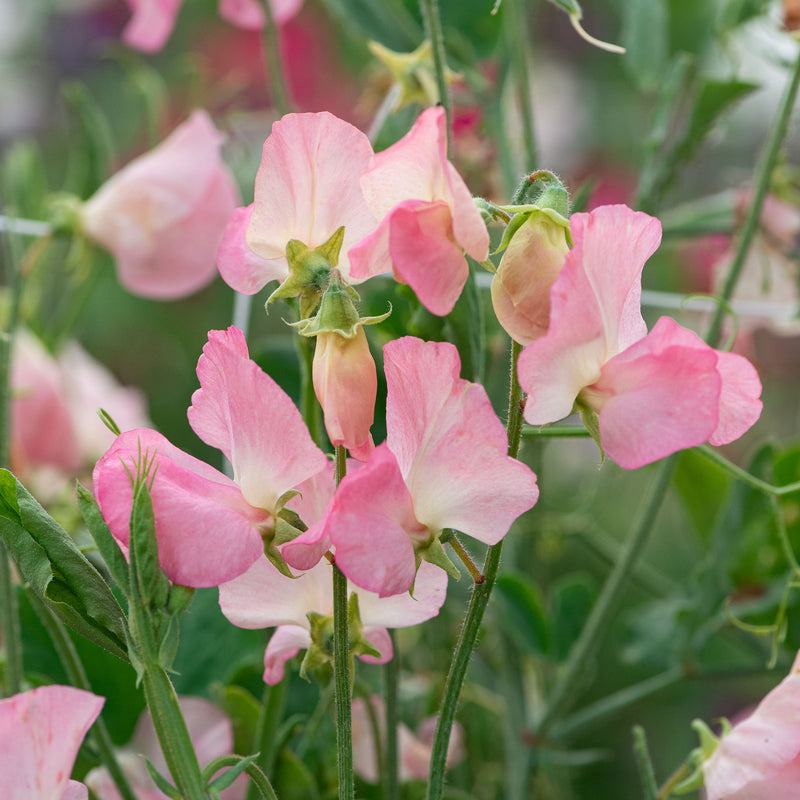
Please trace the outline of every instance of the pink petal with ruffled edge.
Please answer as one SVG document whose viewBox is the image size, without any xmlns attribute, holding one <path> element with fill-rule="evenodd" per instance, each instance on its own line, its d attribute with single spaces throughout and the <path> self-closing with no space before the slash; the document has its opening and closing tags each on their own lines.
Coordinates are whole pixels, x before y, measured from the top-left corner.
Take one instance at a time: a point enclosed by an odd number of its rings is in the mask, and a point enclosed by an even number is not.
<svg viewBox="0 0 800 800">
<path fill-rule="evenodd" d="M 132 13 L 132 16 L 122 33 L 122 39 L 128 46 L 146 53 L 155 53 L 162 49 L 172 32 L 178 12 L 184 0 L 125 0 Z"/>
<path fill-rule="evenodd" d="M 620 205 L 601 207 L 588 214 L 575 214 L 569 219 L 574 246 L 567 254 L 564 265 L 551 290 L 550 324 L 547 334 L 526 347 L 520 356 L 518 366 L 520 385 L 529 395 L 525 410 L 525 420 L 538 426 L 569 416 L 579 391 L 599 380 L 602 364 L 648 333 L 640 309 L 641 273 L 646 261 L 660 244 L 661 226 L 657 219 Z"/>
<path fill-rule="evenodd" d="M 255 294 L 272 280 L 284 281 L 288 274 L 285 258 L 266 260 L 256 254 L 247 246 L 245 235 L 253 212 L 254 204 L 249 206 L 237 208 L 229 219 L 217 252 L 217 265 L 221 276 L 226 283 L 237 292 L 247 295 Z"/>
<path fill-rule="evenodd" d="M 141 454 L 155 455 L 157 467 L 151 490 L 161 565 L 170 580 L 178 584 L 200 588 L 218 585 L 244 573 L 263 552 L 263 543 L 257 525 L 271 523 L 270 515 L 247 504 L 237 486 L 226 476 L 175 447 L 155 431 L 139 429 L 123 433 L 95 466 L 93 479 L 97 500 L 109 528 L 123 549 L 127 549 L 132 496 L 129 472 L 135 474 L 135 465 Z"/>
<path fill-rule="evenodd" d="M 698 445 L 706 441 L 717 426 L 722 381 L 717 369 L 717 353 L 692 333 L 668 318 L 663 316 L 650 334 L 605 364 L 600 379 L 580 396 L 599 413 L 600 441 L 607 455 L 625 469 L 635 469 L 682 449 Z"/>
<path fill-rule="evenodd" d="M 249 504 L 262 509 L 273 510 L 277 499 L 286 491 L 325 468 L 327 460 L 321 450 L 314 444 L 298 410 L 286 393 L 250 359 L 243 333 L 232 325 L 227 331 L 210 331 L 197 367 L 201 388 L 194 393 L 188 415 L 191 426 L 204 442 L 221 450 L 233 465 L 235 481 Z"/>
<path fill-rule="evenodd" d="M 69 780 L 77 753 L 88 730 L 101 711 L 105 699 L 88 692 L 65 686 L 50 685 L 37 688 L 0 701 L 0 795 L 6 800 L 50 800 L 88 796 L 86 787 Z"/>
<path fill-rule="evenodd" d="M 359 181 L 368 166 L 372 148 L 366 136 L 353 126 L 326 112 L 314 114 L 289 114 L 274 123 L 270 137 L 264 143 L 262 159 L 255 181 L 255 206 L 246 237 L 249 248 L 265 259 L 282 261 L 286 270 L 285 248 L 288 242 L 295 239 L 312 248 L 322 245 L 341 226 L 345 226 L 344 239 L 338 267 L 344 276 L 349 274 L 348 249 L 375 230 L 378 223 L 364 200 Z"/>
<path fill-rule="evenodd" d="M 284 678 L 286 662 L 295 656 L 302 650 L 307 649 L 311 643 L 311 636 L 307 629 L 293 625 L 278 627 L 272 635 L 265 651 L 263 681 L 269 685 L 276 685 Z"/>
<path fill-rule="evenodd" d="M 788 676 L 766 696 L 748 718 L 734 727 L 729 734 L 723 737 L 715 751 L 703 766 L 707 800 L 794 800 L 797 795 L 797 780 L 800 775 L 800 653 Z"/>
<path fill-rule="evenodd" d="M 83 206 L 80 213 L 83 232 L 114 254 L 121 285 L 136 295 L 157 299 L 175 299 L 193 293 L 209 283 L 216 274 L 216 252 L 229 217 L 239 202 L 238 191 L 229 172 L 220 159 L 221 136 L 205 111 L 196 111 L 154 150 L 132 161 L 104 184 Z"/>
<path fill-rule="evenodd" d="M 460 359 L 454 346 L 448 343 L 422 341 L 413 337 L 403 337 L 384 346 L 384 361 L 387 380 L 387 444 L 396 457 L 412 498 L 417 520 L 435 532 L 451 526 L 488 544 L 494 544 L 504 536 L 516 518 L 534 505 L 538 497 L 535 475 L 527 466 L 507 455 L 507 440 L 504 428 L 494 411 L 483 387 L 460 378 Z"/>
<path fill-rule="evenodd" d="M 762 387 L 757 371 L 747 359 L 740 355 L 732 353 L 718 352 L 718 360 L 717 369 L 722 378 L 722 388 L 719 412 L 719 423 L 708 443 L 714 445 L 724 445 L 737 439 L 747 431 L 759 419 L 764 404 L 758 399 L 761 395 Z"/>
</svg>

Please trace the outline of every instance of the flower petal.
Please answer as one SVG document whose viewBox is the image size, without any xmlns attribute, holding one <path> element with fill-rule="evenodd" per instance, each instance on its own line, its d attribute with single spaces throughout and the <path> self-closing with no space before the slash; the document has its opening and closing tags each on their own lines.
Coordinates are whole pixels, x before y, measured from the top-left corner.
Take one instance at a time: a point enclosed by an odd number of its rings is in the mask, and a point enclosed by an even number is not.
<svg viewBox="0 0 800 800">
<path fill-rule="evenodd" d="M 266 649 L 264 662 L 265 668 L 262 679 L 269 685 L 276 685 L 282 681 L 285 671 L 285 663 L 311 644 L 311 637 L 309 631 L 304 628 L 293 625 L 279 626 L 272 635 Z"/>
</svg>

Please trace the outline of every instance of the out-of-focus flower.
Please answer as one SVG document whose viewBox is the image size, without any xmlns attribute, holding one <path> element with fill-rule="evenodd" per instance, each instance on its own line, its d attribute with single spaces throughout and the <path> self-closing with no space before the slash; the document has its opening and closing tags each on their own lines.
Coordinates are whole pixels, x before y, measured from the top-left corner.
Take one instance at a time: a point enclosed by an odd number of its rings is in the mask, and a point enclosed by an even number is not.
<svg viewBox="0 0 800 800">
<path fill-rule="evenodd" d="M 286 246 L 294 240 L 312 251 L 328 242 L 341 226 L 345 228 L 338 269 L 349 280 L 348 248 L 373 231 L 378 221 L 371 213 L 362 194 L 359 180 L 369 164 L 372 148 L 366 136 L 355 127 L 326 112 L 314 114 L 289 114 L 274 123 L 271 134 L 264 143 L 261 165 L 256 176 L 253 210 L 239 211 L 231 222 L 219 255 L 220 274 L 231 287 L 244 294 L 254 294 L 272 280 L 283 281 L 289 276 Z M 245 246 L 260 259 L 240 259 Z M 246 246 L 241 243 L 241 231 L 246 231 Z M 245 218 L 249 212 L 249 219 L 245 229 Z"/>
<path fill-rule="evenodd" d="M 446 116 L 441 106 L 424 110 L 408 134 L 388 149 L 373 156 L 369 170 L 360 181 L 372 212 L 382 221 L 377 230 L 350 250 L 351 275 L 360 280 L 392 270 L 396 280 L 410 285 L 423 305 L 434 314 L 443 315 L 451 311 L 469 276 L 469 269 L 464 253 L 481 262 L 488 258 L 489 234 L 469 190 L 447 157 Z"/>
<path fill-rule="evenodd" d="M 87 800 L 88 791 L 85 785 L 69 779 L 80 745 L 88 730 L 99 714 L 105 699 L 89 692 L 65 686 L 50 685 L 41 687 L 0 700 L 0 795 L 6 800 Z"/>
<path fill-rule="evenodd" d="M 149 711 L 145 710 L 140 716 L 133 736 L 126 746 L 117 751 L 117 759 L 132 789 L 138 800 L 163 800 L 166 796 L 157 788 L 146 767 L 145 758 L 164 776 L 169 776 L 169 770 L 163 756 Z M 231 754 L 234 746 L 233 727 L 230 718 L 214 704 L 202 698 L 181 696 L 179 702 L 199 763 L 203 766 L 219 756 Z M 90 770 L 85 779 L 86 784 L 99 800 L 123 800 L 108 771 L 104 766 Z M 221 800 L 244 800 L 247 788 L 247 779 L 241 775 L 232 785 L 220 793 Z"/>
<path fill-rule="evenodd" d="M 75 342 L 68 342 L 54 358 L 28 330 L 20 329 L 15 336 L 11 369 L 11 463 L 14 470 L 22 479 L 36 484 L 65 484 L 97 459 L 114 438 L 97 415 L 97 408 L 104 408 L 123 431 L 148 424 L 144 398 L 139 390 L 120 386 L 108 370 L 92 358 Z M 35 476 L 47 475 L 46 480 L 38 481 Z"/>
<path fill-rule="evenodd" d="M 220 606 L 225 616 L 235 625 L 245 628 L 263 628 L 277 626 L 266 649 L 264 679 L 271 686 L 283 679 L 286 661 L 312 645 L 312 628 L 308 615 L 316 616 L 316 626 L 329 620 L 332 631 L 333 609 L 332 567 L 324 560 L 294 580 L 283 575 L 263 556 L 243 575 L 233 581 L 220 585 Z M 446 595 L 447 575 L 433 565 L 422 563 L 416 578 L 413 598 L 408 594 L 385 598 L 351 585 L 347 594 L 356 593 L 364 637 L 381 656 L 361 654 L 363 660 L 372 663 L 384 663 L 393 657 L 393 649 L 387 629 L 413 626 L 437 615 Z"/>
<path fill-rule="evenodd" d="M 416 735 L 403 723 L 398 724 L 398 767 L 399 779 L 403 781 L 427 779 L 437 717 L 429 717 L 424 720 L 417 729 Z M 373 727 L 366 701 L 361 698 L 355 698 L 352 703 L 353 749 L 354 770 L 366 781 L 376 784 L 380 779 L 380 775 Z M 449 740 L 446 761 L 447 768 L 453 768 L 465 758 L 463 729 L 458 722 L 454 722 Z M 382 741 L 385 741 L 386 719 L 384 704 L 380 695 L 374 695 L 368 700 L 374 711 Z"/>
<path fill-rule="evenodd" d="M 445 528 L 454 528 L 488 544 L 495 544 L 505 535 L 516 518 L 534 505 L 538 497 L 535 474 L 526 466 L 507 455 L 507 436 L 482 386 L 460 379 L 460 359 L 453 345 L 405 337 L 384 345 L 384 361 L 387 380 L 387 441 L 373 451 L 366 465 L 343 479 L 322 519 L 282 549 L 287 562 L 298 569 L 309 569 L 329 546 L 334 545 L 337 564 L 353 583 L 383 597 L 408 591 L 414 581 L 417 557 L 441 563 L 440 555 L 445 558 L 439 536 Z"/>
<path fill-rule="evenodd" d="M 154 53 L 162 49 L 173 31 L 183 0 L 126 0 L 133 15 L 122 33 L 122 39 L 128 46 L 147 53 Z M 258 0 L 219 0 L 218 10 L 221 17 L 237 27 L 248 30 L 259 30 L 265 26 L 265 12 Z M 269 0 L 276 24 L 283 24 L 293 17 L 301 8 L 303 0 Z"/>
<path fill-rule="evenodd" d="M 764 698 L 752 714 L 722 737 L 717 748 L 703 765 L 706 800 L 795 800 L 800 784 L 800 655 L 798 655 L 788 676 Z"/>
<path fill-rule="evenodd" d="M 233 326 L 227 331 L 211 331 L 197 368 L 201 388 L 194 393 L 188 415 L 191 426 L 204 442 L 221 450 L 233 465 L 234 480 L 173 446 L 164 437 L 152 430 L 133 430 L 118 437 L 93 470 L 97 500 L 113 535 L 124 549 L 128 546 L 132 494 L 128 470 L 136 471 L 136 464 L 145 453 L 158 464 L 151 488 L 161 566 L 172 582 L 192 587 L 215 586 L 243 574 L 259 557 L 274 535 L 281 497 L 288 491 L 326 467 L 327 459 L 313 442 L 294 403 L 279 386 L 250 359 L 243 333 Z"/>
<path fill-rule="evenodd" d="M 732 442 L 752 426 L 761 414 L 761 384 L 753 366 L 739 355 L 713 350 L 696 335 L 668 318 L 661 318 L 649 335 L 640 311 L 641 273 L 645 262 L 660 244 L 661 227 L 658 220 L 623 206 L 609 206 L 571 216 L 571 232 L 575 244 L 552 288 L 550 324 L 547 334 L 526 347 L 520 356 L 518 368 L 520 384 L 529 394 L 524 418 L 533 425 L 548 424 L 571 414 L 576 403 L 597 416 L 600 443 L 608 456 L 625 468 L 637 468 L 682 449 L 708 442 L 717 445 Z"/>
<path fill-rule="evenodd" d="M 106 182 L 80 209 L 80 226 L 87 236 L 111 252 L 115 259 L 120 283 L 132 293 L 144 297 L 163 300 L 177 299 L 193 293 L 210 283 L 216 275 L 216 253 L 228 220 L 239 202 L 238 191 L 231 175 L 219 157 L 222 137 L 205 111 L 197 110 L 155 149 L 135 159 Z"/>
</svg>

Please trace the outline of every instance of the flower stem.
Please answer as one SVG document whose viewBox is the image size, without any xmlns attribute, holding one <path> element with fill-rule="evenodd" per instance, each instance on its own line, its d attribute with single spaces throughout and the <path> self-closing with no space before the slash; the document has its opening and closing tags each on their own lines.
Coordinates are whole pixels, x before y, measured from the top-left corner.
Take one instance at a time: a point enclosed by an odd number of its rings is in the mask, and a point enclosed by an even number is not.
<svg viewBox="0 0 800 800">
<path fill-rule="evenodd" d="M 705 341 L 715 347 L 721 336 L 723 318 L 725 313 L 725 302 L 730 300 L 743 267 L 753 239 L 758 228 L 763 205 L 788 127 L 792 110 L 800 87 L 800 54 L 794 65 L 790 80 L 781 101 L 771 133 L 760 155 L 756 166 L 753 197 L 744 222 L 736 252 L 719 296 L 723 302 L 718 305 L 709 328 Z"/>
<path fill-rule="evenodd" d="M 633 729 L 634 744 L 633 748 L 644 792 L 644 796 L 645 800 L 657 800 L 658 792 L 658 787 L 655 778 L 654 770 L 647 743 L 645 732 L 643 727 L 636 725 Z"/>
<path fill-rule="evenodd" d="M 445 111 L 447 123 L 448 150 L 451 137 L 452 111 L 446 77 L 446 58 L 438 0 L 420 0 L 420 9 L 424 22 L 426 34 L 432 45 L 432 55 L 440 102 Z"/>
<path fill-rule="evenodd" d="M 677 462 L 674 455 L 662 462 L 646 503 L 619 557 L 607 579 L 577 640 L 571 649 L 565 666 L 558 676 L 538 726 L 538 736 L 545 737 L 560 713 L 572 698 L 579 677 L 588 663 L 608 625 L 631 571 L 646 543 L 663 500 Z"/>
<path fill-rule="evenodd" d="M 29 601 L 48 634 L 71 685 L 86 691 L 92 691 L 87 675 L 73 643 L 63 624 L 53 613 L 44 601 L 34 591 L 27 591 Z M 123 800 L 138 800 L 117 760 L 109 733 L 101 717 L 98 717 L 90 731 L 102 762 L 109 772 Z"/>
<path fill-rule="evenodd" d="M 266 23 L 264 29 L 264 50 L 268 68 L 270 87 L 272 95 L 273 104 L 281 117 L 291 111 L 291 102 L 288 90 L 281 49 L 280 36 L 275 20 L 270 0 L 264 0 L 265 17 Z"/>
<path fill-rule="evenodd" d="M 776 497 L 798 492 L 800 491 L 800 481 L 780 486 L 776 486 L 758 478 L 727 459 L 710 446 L 701 444 L 696 451 L 721 467 L 738 479 L 763 492 Z"/>
<path fill-rule="evenodd" d="M 397 647 L 397 639 L 394 630 L 390 629 L 389 633 L 392 643 L 393 657 L 383 666 L 385 715 L 386 723 L 386 767 L 384 775 L 384 800 L 400 800 L 398 734 L 398 697 L 399 655 Z"/>
<path fill-rule="evenodd" d="M 260 753 L 255 763 L 265 775 L 269 776 L 272 772 L 276 754 L 277 730 L 283 716 L 288 683 L 288 677 L 286 677 L 274 686 L 265 686 L 263 698 L 254 745 L 254 750 Z M 250 782 L 245 800 L 256 800 L 259 790 L 255 782 Z"/>
<path fill-rule="evenodd" d="M 464 622 L 460 633 L 444 688 L 444 695 L 438 718 L 432 749 L 426 800 L 441 800 L 443 793 L 447 752 L 456 709 L 468 664 L 476 643 L 485 611 L 497 576 L 503 544 L 502 539 L 499 543 L 488 548 L 483 568 L 484 583 L 474 583 Z M 515 458 L 518 453 L 522 427 L 523 395 L 517 379 L 517 361 L 522 348 L 518 343 L 511 341 L 510 382 L 507 426 L 508 454 Z"/>
<path fill-rule="evenodd" d="M 521 0 L 504 0 L 504 26 L 511 57 L 511 68 L 515 76 L 517 87 L 517 94 L 521 115 L 525 153 L 525 170 L 533 170 L 537 162 L 537 154 L 529 70 L 529 53 L 524 4 Z"/>
<path fill-rule="evenodd" d="M 354 794 L 352 739 L 350 657 L 348 615 L 348 595 L 347 578 L 334 563 L 333 572 L 334 652 L 333 657 L 335 697 L 339 798 L 343 800 L 353 800 Z M 335 480 L 337 487 L 346 473 L 346 452 L 344 446 L 338 445 L 335 449 Z"/>
</svg>

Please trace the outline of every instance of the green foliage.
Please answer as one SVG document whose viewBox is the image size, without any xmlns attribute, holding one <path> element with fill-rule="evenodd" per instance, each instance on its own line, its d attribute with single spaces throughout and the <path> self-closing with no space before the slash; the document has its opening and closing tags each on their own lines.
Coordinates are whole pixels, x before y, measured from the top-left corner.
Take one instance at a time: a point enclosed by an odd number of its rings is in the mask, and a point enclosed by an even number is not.
<svg viewBox="0 0 800 800">
<path fill-rule="evenodd" d="M 499 614 L 498 620 L 502 628 L 508 635 L 520 651 L 529 655 L 541 657 L 549 654 L 551 635 L 549 621 L 537 586 L 525 573 L 515 572 L 507 572 L 498 576 L 495 588 Z"/>
</svg>

